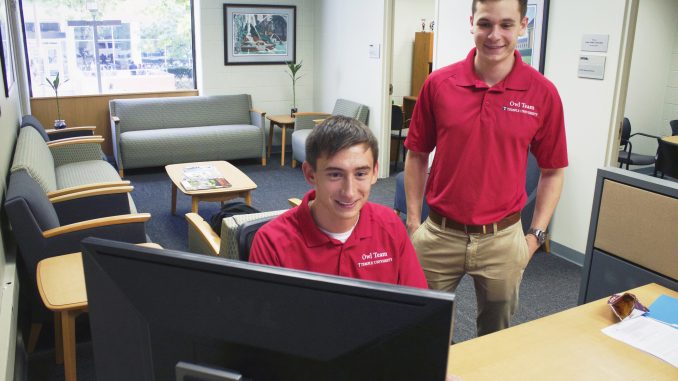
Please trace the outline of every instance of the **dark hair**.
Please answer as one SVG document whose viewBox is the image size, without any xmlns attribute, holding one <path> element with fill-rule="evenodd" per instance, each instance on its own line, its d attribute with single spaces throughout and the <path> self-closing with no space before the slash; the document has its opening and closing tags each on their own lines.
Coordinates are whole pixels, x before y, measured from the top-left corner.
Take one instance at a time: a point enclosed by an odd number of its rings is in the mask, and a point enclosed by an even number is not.
<svg viewBox="0 0 678 381">
<path fill-rule="evenodd" d="M 371 150 L 373 158 L 373 163 L 376 164 L 378 155 L 378 143 L 371 131 L 365 124 L 356 119 L 343 116 L 333 116 L 326 119 L 321 123 L 315 127 L 306 139 L 306 160 L 315 171 L 318 158 L 325 154 L 329 159 L 340 151 L 357 145 L 364 144 Z"/>
<path fill-rule="evenodd" d="M 515 0 L 518 1 L 520 13 L 521 13 L 521 19 L 522 19 L 526 16 L 527 10 L 527 0 Z M 477 3 L 484 3 L 490 1 L 500 1 L 498 0 L 473 0 L 472 3 L 472 15 L 475 15 Z"/>
</svg>

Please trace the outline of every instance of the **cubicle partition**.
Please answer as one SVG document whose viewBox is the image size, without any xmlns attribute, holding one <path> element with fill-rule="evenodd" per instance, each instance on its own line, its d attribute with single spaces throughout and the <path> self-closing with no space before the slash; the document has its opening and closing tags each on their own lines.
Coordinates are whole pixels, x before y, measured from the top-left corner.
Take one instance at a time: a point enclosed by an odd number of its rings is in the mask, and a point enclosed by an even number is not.
<svg viewBox="0 0 678 381">
<path fill-rule="evenodd" d="M 674 290 L 678 290 L 678 183 L 649 176 L 622 169 L 609 167 L 598 169 L 585 261 L 583 269 L 579 298 L 579 304 L 586 303 L 618 292 L 654 282 Z"/>
</svg>

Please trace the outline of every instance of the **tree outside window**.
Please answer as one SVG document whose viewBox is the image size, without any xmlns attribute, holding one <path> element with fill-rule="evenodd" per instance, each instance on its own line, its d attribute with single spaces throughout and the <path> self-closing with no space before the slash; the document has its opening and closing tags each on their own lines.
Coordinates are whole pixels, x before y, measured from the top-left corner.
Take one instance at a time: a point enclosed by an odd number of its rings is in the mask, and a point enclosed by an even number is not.
<svg viewBox="0 0 678 381">
<path fill-rule="evenodd" d="M 161 91 L 169 91 L 195 88 L 191 20 L 192 0 L 146 0 L 142 1 L 122 0 L 24 0 L 22 4 L 25 29 L 25 35 L 31 79 L 31 89 L 33 97 L 52 96 L 51 91 L 43 79 L 59 72 L 62 78 L 70 80 L 60 89 L 60 94 L 67 95 Z"/>
</svg>

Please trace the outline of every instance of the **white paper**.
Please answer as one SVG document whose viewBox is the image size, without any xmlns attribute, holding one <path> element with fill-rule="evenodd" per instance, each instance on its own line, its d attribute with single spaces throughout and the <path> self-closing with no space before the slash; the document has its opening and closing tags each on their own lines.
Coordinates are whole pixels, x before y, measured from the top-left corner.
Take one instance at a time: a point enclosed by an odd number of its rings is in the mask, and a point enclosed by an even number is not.
<svg viewBox="0 0 678 381">
<path fill-rule="evenodd" d="M 653 355 L 669 363 L 675 367 L 678 367 L 678 330 L 649 318 L 643 316 L 624 320 L 619 323 L 613 325 L 602 329 L 602 332 L 609 336 Z"/>
</svg>

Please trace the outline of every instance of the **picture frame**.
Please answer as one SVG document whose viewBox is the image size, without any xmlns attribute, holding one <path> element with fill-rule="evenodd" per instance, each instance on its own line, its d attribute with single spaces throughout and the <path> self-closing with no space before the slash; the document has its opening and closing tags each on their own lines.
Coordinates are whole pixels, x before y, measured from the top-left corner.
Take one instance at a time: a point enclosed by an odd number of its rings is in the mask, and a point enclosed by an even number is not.
<svg viewBox="0 0 678 381">
<path fill-rule="evenodd" d="M 0 2 L 0 66 L 2 67 L 4 91 L 5 91 L 5 97 L 9 97 L 10 90 L 16 81 L 16 78 L 14 69 L 11 39 L 10 39 L 7 8 L 5 2 Z"/>
<path fill-rule="evenodd" d="M 224 35 L 225 65 L 241 65 L 284 64 L 290 62 L 296 62 L 296 6 L 233 4 L 224 4 L 223 8 L 224 16 Z"/>
<path fill-rule="evenodd" d="M 524 61 L 543 74 L 544 70 L 547 32 L 547 27 L 549 7 L 549 0 L 528 0 L 527 10 L 528 24 L 527 30 L 524 36 L 519 37 L 517 47 Z"/>
</svg>

